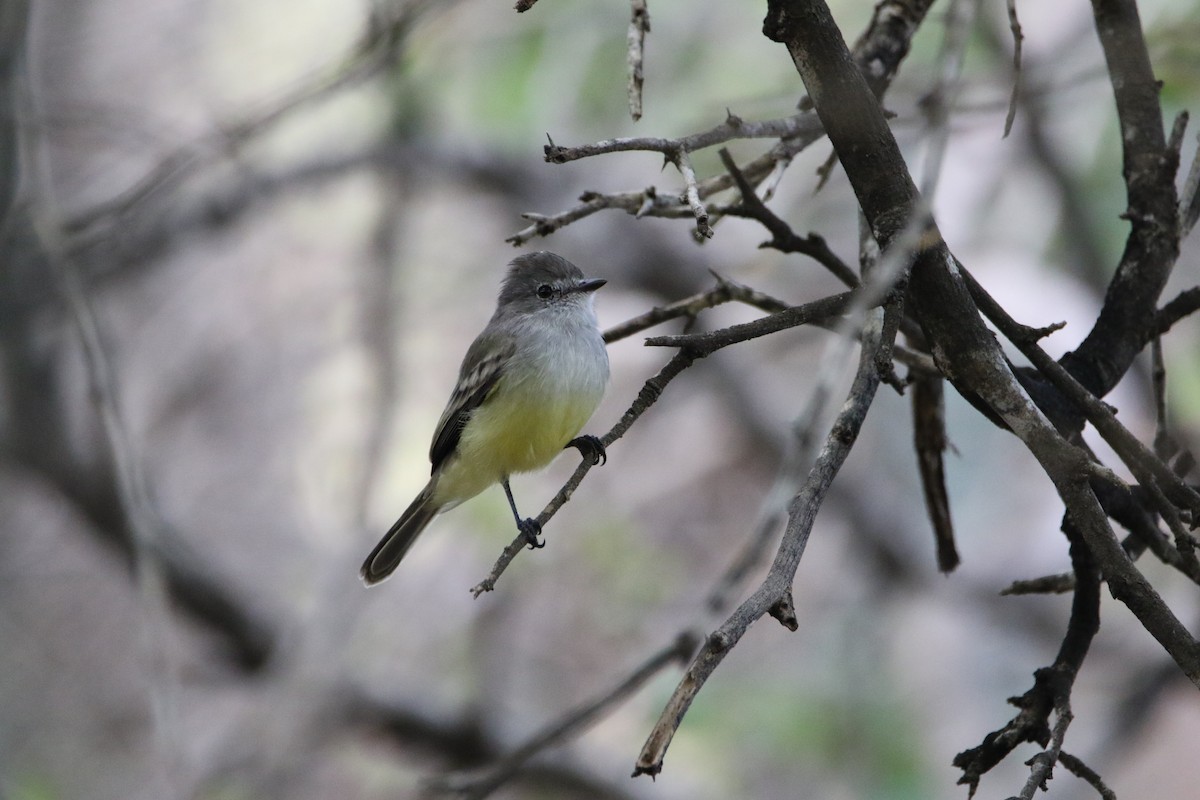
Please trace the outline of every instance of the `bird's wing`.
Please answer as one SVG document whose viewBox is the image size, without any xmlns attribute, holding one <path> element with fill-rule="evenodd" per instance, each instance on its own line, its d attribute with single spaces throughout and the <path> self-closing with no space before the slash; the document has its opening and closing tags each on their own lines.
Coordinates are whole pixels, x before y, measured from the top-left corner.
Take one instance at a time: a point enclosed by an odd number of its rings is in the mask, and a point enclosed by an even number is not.
<svg viewBox="0 0 1200 800">
<path fill-rule="evenodd" d="M 433 473 L 456 449 L 463 430 L 475 409 L 487 401 L 515 350 L 515 346 L 511 339 L 492 336 L 480 336 L 469 348 L 461 367 L 457 384 L 437 426 L 430 451 Z"/>
</svg>

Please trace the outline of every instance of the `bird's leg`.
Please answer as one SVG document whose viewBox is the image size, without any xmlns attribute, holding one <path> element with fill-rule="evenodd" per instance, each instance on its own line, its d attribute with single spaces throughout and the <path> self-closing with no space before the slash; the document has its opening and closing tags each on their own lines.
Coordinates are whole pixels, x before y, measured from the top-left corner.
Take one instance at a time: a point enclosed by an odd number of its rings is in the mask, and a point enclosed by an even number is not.
<svg viewBox="0 0 1200 800">
<path fill-rule="evenodd" d="M 578 449 L 583 459 L 593 466 L 606 463 L 607 458 L 605 446 L 599 438 L 591 435 L 582 435 L 569 441 L 564 449 L 573 447 Z"/>
<path fill-rule="evenodd" d="M 508 479 L 504 478 L 502 483 L 519 532 L 527 540 L 530 550 L 545 547 L 545 541 L 539 541 L 538 536 L 541 532 L 541 525 L 536 519 L 528 518 L 522 519 L 517 510 Z"/>
</svg>

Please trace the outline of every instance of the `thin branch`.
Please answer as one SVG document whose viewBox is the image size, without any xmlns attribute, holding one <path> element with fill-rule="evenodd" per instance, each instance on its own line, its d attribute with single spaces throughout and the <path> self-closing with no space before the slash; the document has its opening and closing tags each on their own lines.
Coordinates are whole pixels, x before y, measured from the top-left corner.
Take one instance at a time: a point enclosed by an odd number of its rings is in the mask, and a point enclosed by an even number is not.
<svg viewBox="0 0 1200 800">
<path fill-rule="evenodd" d="M 1185 559 L 1159 528 L 1147 508 L 1155 502 L 1145 499 L 1151 488 L 1146 486 L 1130 487 L 1110 470 L 1105 470 L 1092 482 L 1106 514 L 1129 531 L 1130 535 L 1121 542 L 1123 548 L 1134 561 L 1147 549 L 1165 564 L 1184 574 L 1192 582 L 1200 584 L 1200 565 L 1193 559 Z M 1177 538 L 1180 534 L 1173 529 Z"/>
<path fill-rule="evenodd" d="M 631 19 L 627 35 L 629 75 L 628 100 L 631 117 L 635 122 L 641 119 L 642 113 L 643 66 L 645 35 L 650 32 L 650 18 L 646 0 L 631 0 Z"/>
<path fill-rule="evenodd" d="M 1001 596 L 1011 596 L 1033 594 L 1061 594 L 1073 591 L 1075 587 L 1075 577 L 1073 573 L 1062 573 L 1033 579 L 1017 580 L 1000 592 Z"/>
<path fill-rule="evenodd" d="M 788 522 L 769 572 L 756 591 L 710 636 L 661 713 L 636 762 L 633 775 L 660 773 L 665 754 L 688 708 L 708 678 L 753 623 L 768 613 L 792 630 L 796 629 L 790 590 L 815 519 L 825 495 L 854 444 L 881 381 L 880 362 L 890 362 L 890 346 L 899 328 L 895 320 L 901 312 L 901 294 L 892 291 L 905 277 L 927 220 L 919 208 L 906 228 L 892 239 L 893 246 L 875 264 L 870 263 L 870 232 L 863 227 L 864 274 L 868 281 L 851 295 L 838 331 L 842 334 L 826 347 L 802 423 L 798 422 L 797 441 L 815 438 L 815 431 L 824 423 L 836 376 L 845 360 L 852 329 L 862 320 L 860 362 L 847 398 L 834 420 L 810 473 L 788 505 Z M 801 465 L 811 460 L 802 448 L 798 457 Z M 760 546 L 752 540 L 751 549 Z"/>
<path fill-rule="evenodd" d="M 801 114 L 783 119 L 758 122 L 747 122 L 729 112 L 725 121 L 705 132 L 675 139 L 645 137 L 612 139 L 572 148 L 561 147 L 550 140 L 544 147 L 545 161 L 558 164 L 608 153 L 635 151 L 657 152 L 677 167 L 684 179 L 685 189 L 682 197 L 663 195 L 656 189 L 607 195 L 589 192 L 580 197 L 581 204 L 561 214 L 549 216 L 529 212 L 521 215 L 535 223 L 505 240 L 518 246 L 537 236 L 545 236 L 564 226 L 605 208 L 619 208 L 638 216 L 677 216 L 682 208 L 697 219 L 697 235 L 708 239 L 712 233 L 703 199 L 732 185 L 731 177 L 724 175 L 702 181 L 697 179 L 690 161 L 690 153 L 735 139 L 748 138 L 779 138 L 783 140 L 772 151 L 747 165 L 747 171 L 762 180 L 776 170 L 779 164 L 819 137 L 822 130 L 812 114 Z"/>
<path fill-rule="evenodd" d="M 1031 800 L 1039 789 L 1048 791 L 1047 783 L 1052 775 L 1053 768 L 1059 761 L 1062 745 L 1067 729 L 1074 718 L 1068 702 L 1065 698 L 1060 706 L 1057 702 L 1055 708 L 1056 722 L 1052 729 L 1049 747 L 1026 762 L 1031 768 L 1030 775 L 1018 796 L 1019 800 Z"/>
<path fill-rule="evenodd" d="M 876 311 L 866 329 L 857 373 L 847 398 L 803 487 L 790 503 L 788 523 L 769 574 L 756 591 L 707 639 L 663 710 L 640 753 L 633 772 L 634 776 L 659 774 L 668 747 L 690 705 L 709 677 L 750 626 L 777 605 L 790 588 L 822 500 L 853 445 L 879 385 L 879 378 L 874 359 L 882 346 L 883 312 Z"/>
<path fill-rule="evenodd" d="M 938 567 L 944 574 L 953 571 L 961 561 L 956 548 L 945 479 L 944 452 L 946 444 L 942 377 L 917 378 L 912 396 L 915 447 L 926 509 L 934 531 Z M 906 234 L 911 237 L 918 232 L 914 223 L 926 214 L 936 191 L 950 135 L 949 118 L 960 92 L 963 62 L 970 31 L 978 4 L 972 0 L 957 0 L 951 4 L 942 45 L 938 59 L 940 66 L 935 85 L 922 102 L 930 120 L 919 198 Z M 925 343 L 924 333 L 918 330 L 908 334 L 917 341 Z"/>
<path fill-rule="evenodd" d="M 952 572 L 961 561 L 957 550 L 945 477 L 944 453 L 947 447 L 943 379 L 939 376 L 921 376 L 912 381 L 912 402 L 914 446 L 927 513 L 933 529 L 936 548 L 936 557 L 939 570 L 944 573 Z"/>
<path fill-rule="evenodd" d="M 1110 408 L 1100 401 L 1063 366 L 1048 355 L 1024 331 L 969 273 L 965 268 L 959 265 L 973 298 L 985 315 L 1059 391 L 1071 401 L 1125 462 L 1144 485 L 1158 484 L 1168 497 L 1190 511 L 1194 519 L 1200 519 L 1200 493 L 1185 484 L 1120 422 Z"/>
<path fill-rule="evenodd" d="M 1187 237 L 1195 226 L 1198 218 L 1200 218 L 1200 148 L 1198 148 L 1193 159 L 1183 186 L 1180 193 L 1180 241 Z M 1200 133 L 1196 139 L 1200 143 Z"/>
<path fill-rule="evenodd" d="M 1153 443 L 1154 454 L 1166 463 L 1170 461 L 1177 449 L 1169 433 L 1168 426 L 1167 403 L 1166 372 L 1161 343 L 1161 337 L 1155 336 L 1151 342 L 1151 385 L 1155 416 L 1155 433 Z"/>
<path fill-rule="evenodd" d="M 1006 0 L 1009 24 L 1013 39 L 1013 83 L 1002 138 L 1007 138 L 1011 131 L 1016 116 L 1022 81 L 1022 54 L 1024 37 L 1017 13 L 1016 0 Z"/>
<path fill-rule="evenodd" d="M 655 403 L 670 382 L 700 356 L 681 349 L 658 374 L 646 381 L 635 400 L 616 425 L 600 438 L 606 448 L 621 437 L 646 410 Z M 523 535 L 518 535 L 503 551 L 486 578 L 470 590 L 476 599 L 482 594 L 493 590 L 496 582 L 519 552 L 528 545 L 528 539 Z M 567 502 L 594 464 L 586 457 L 565 484 L 537 517 L 537 522 L 544 527 L 562 505 Z"/>
<path fill-rule="evenodd" d="M 671 158 L 683 177 L 685 184 L 684 198 L 696 219 L 696 231 L 699 238 L 709 238 L 713 237 L 713 231 L 709 223 L 709 216 L 707 210 L 701 200 L 697 185 L 697 181 L 688 150 L 680 149 Z"/>
<path fill-rule="evenodd" d="M 501 758 L 506 751 L 506 743 L 489 734 L 478 718 L 457 718 L 431 713 L 428 709 L 386 698 L 357 685 L 333 686 L 328 691 L 333 722 L 345 728 L 381 734 L 408 748 L 424 753 L 433 751 L 450 764 L 464 768 Z M 518 775 L 546 791 L 606 800 L 635 800 L 644 796 L 629 790 L 627 780 L 621 784 L 596 776 L 584 768 L 562 763 L 541 761 L 528 764 Z"/>
<path fill-rule="evenodd" d="M 939 68 L 935 84 L 920 104 L 929 116 L 929 130 L 926 136 L 926 149 L 918 190 L 926 203 L 932 205 L 950 135 L 949 117 L 960 93 L 962 68 L 971 27 L 979 0 L 953 0 L 948 11 L 943 41 L 938 57 Z"/>
<path fill-rule="evenodd" d="M 556 145 L 552 140 L 543 148 L 545 160 L 550 163 L 562 164 L 581 159 L 609 153 L 637 151 L 661 153 L 665 158 L 671 158 L 681 150 L 693 152 L 737 139 L 768 138 L 786 139 L 796 137 L 814 140 L 823 132 L 814 114 L 804 113 L 785 118 L 753 122 L 747 122 L 737 115 L 727 112 L 726 120 L 706 131 L 674 139 L 647 137 L 615 138 L 569 148 Z M 728 188 L 730 183 L 726 182 L 722 188 Z"/>
<path fill-rule="evenodd" d="M 606 208 L 621 208 L 632 214 L 638 213 L 645 204 L 647 197 L 657 197 L 657 192 L 651 188 L 643 192 L 625 193 L 614 195 L 605 195 L 589 191 L 580 196 L 580 203 L 567 211 L 557 215 L 549 216 L 533 212 L 524 212 L 519 216 L 533 223 L 504 240 L 516 246 L 521 246 L 533 238 L 549 236 L 558 229 Z"/>
<path fill-rule="evenodd" d="M 823 237 L 811 233 L 806 237 L 800 237 L 794 233 L 789 225 L 770 210 L 760 198 L 726 149 L 722 147 L 718 152 L 722 162 L 737 185 L 742 199 L 740 209 L 732 208 L 726 210 L 726 214 L 750 217 L 757 220 L 772 234 L 772 241 L 762 243 L 759 247 L 771 247 L 782 252 L 797 252 L 811 257 L 826 268 L 848 287 L 855 288 L 860 284 L 857 274 L 829 248 Z"/>
<path fill-rule="evenodd" d="M 1097 773 L 1078 758 L 1064 751 L 1060 751 L 1058 758 L 1059 764 L 1094 788 L 1103 800 L 1117 800 L 1117 796 L 1104 782 Z"/>
<path fill-rule="evenodd" d="M 1176 297 L 1165 305 L 1156 313 L 1153 330 L 1153 335 L 1160 336 L 1165 333 L 1177 322 L 1200 309 L 1200 285 L 1183 291 Z"/>
<path fill-rule="evenodd" d="M 437 777 L 426 782 L 427 788 L 440 795 L 450 795 L 469 800 L 481 800 L 509 781 L 533 758 L 545 750 L 562 744 L 583 733 L 617 705 L 631 697 L 652 678 L 672 664 L 684 664 L 699 645 L 695 634 L 682 633 L 673 642 L 650 657 L 614 686 L 595 698 L 566 713 L 556 721 L 510 753 L 491 763 L 483 771 L 472 773 L 458 773 Z"/>
<path fill-rule="evenodd" d="M 151 480 L 135 445 L 121 405 L 118 380 L 105 346 L 99 321 L 83 276 L 71 253 L 64 220 L 54 203 L 33 203 L 22 222 L 55 286 L 65 301 L 67 318 L 76 331 L 82 354 L 89 395 L 100 421 L 99 500 L 73 489 L 66 490 L 96 524 L 93 532 L 115 544 L 130 563 L 144 616 L 141 632 L 148 662 L 168 672 L 176 667 L 168 620 L 172 601 L 223 635 L 238 667 L 251 672 L 262 668 L 271 654 L 275 641 L 267 624 L 218 576 L 161 515 L 152 498 Z M 177 698 L 172 691 L 178 681 L 152 681 L 150 698 L 156 733 L 161 737 L 176 735 Z M 44 189 L 55 184 L 52 163 L 43 138 L 30 137 L 20 143 L 37 177 L 30 176 L 30 185 Z M 69 485 L 74 482 L 38 459 L 38 469 L 51 474 L 54 481 Z M 160 743 L 172 760 L 180 752 L 178 742 Z M 37 96 L 31 96 L 27 113 L 41 119 Z M 38 441 L 38 448 L 54 448 L 52 442 Z"/>
<path fill-rule="evenodd" d="M 820 320 L 825 320 L 845 313 L 854 297 L 855 292 L 846 292 L 802 305 L 792 307 L 759 319 L 704 333 L 672 335 L 651 337 L 646 340 L 646 346 L 677 347 L 697 358 L 706 356 L 721 348 Z"/>
<path fill-rule="evenodd" d="M 782 301 L 756 290 L 713 273 L 718 283 L 714 288 L 664 306 L 655 307 L 641 315 L 604 331 L 604 341 L 608 344 L 628 337 L 670 320 L 680 318 L 695 319 L 702 310 L 729 302 L 739 302 L 771 313 L 786 310 L 790 306 Z"/>
</svg>

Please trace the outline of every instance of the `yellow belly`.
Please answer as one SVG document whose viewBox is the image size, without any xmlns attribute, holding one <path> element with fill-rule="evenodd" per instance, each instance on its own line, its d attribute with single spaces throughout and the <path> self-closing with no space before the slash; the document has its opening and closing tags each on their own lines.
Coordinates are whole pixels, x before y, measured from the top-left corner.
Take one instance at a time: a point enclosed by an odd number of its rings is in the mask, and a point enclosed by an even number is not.
<svg viewBox="0 0 1200 800">
<path fill-rule="evenodd" d="M 539 469 L 549 464 L 580 431 L 598 405 L 600 397 L 598 393 L 549 394 L 535 387 L 502 387 L 474 413 L 462 433 L 456 453 L 443 468 L 434 492 L 435 500 L 446 507 L 457 505 L 512 474 Z"/>
</svg>

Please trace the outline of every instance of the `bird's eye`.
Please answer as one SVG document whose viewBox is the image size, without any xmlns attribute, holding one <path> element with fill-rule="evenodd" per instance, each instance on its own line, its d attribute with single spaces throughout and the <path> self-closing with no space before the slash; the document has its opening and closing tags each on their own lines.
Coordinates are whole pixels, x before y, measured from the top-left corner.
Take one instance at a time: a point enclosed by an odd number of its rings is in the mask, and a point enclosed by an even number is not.
<svg viewBox="0 0 1200 800">
<path fill-rule="evenodd" d="M 542 299 L 549 299 L 553 293 L 553 288 L 548 284 L 542 284 L 537 287 L 536 292 L 537 296 Z"/>
</svg>

